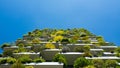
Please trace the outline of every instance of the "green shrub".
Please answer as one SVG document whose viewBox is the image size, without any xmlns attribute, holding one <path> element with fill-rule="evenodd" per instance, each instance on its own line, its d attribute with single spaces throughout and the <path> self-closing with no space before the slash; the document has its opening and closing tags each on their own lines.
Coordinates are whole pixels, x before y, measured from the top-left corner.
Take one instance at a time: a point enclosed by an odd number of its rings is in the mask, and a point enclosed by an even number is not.
<svg viewBox="0 0 120 68">
<path fill-rule="evenodd" d="M 9 57 L 8 59 L 7 57 L 7 63 L 12 64 L 16 62 L 16 59 L 14 58 Z"/>
<path fill-rule="evenodd" d="M 85 52 L 83 55 L 83 57 L 92 57 L 92 54 L 89 52 Z"/>
<path fill-rule="evenodd" d="M 93 66 L 93 65 L 89 65 L 83 68 L 97 68 Z"/>
<path fill-rule="evenodd" d="M 74 63 L 74 68 L 82 68 L 86 66 L 91 65 L 91 62 L 83 57 L 79 57 L 81 58 L 77 58 Z"/>
<path fill-rule="evenodd" d="M 30 55 L 24 55 L 19 58 L 19 59 L 21 62 L 22 63 L 28 63 L 32 62 L 32 59 L 28 56 Z"/>
<path fill-rule="evenodd" d="M 13 50 L 11 49 L 7 49 L 9 50 L 5 50 L 3 53 L 3 56 L 6 57 L 11 56 L 9 57 L 13 57 Z"/>
<path fill-rule="evenodd" d="M 78 46 L 74 48 L 74 51 L 77 52 L 84 52 L 84 48 L 80 46 Z"/>
<path fill-rule="evenodd" d="M 90 51 L 90 46 L 88 45 L 86 45 L 82 48 L 84 48 L 84 52 L 86 52 Z"/>
<path fill-rule="evenodd" d="M 13 53 L 19 53 L 19 51 L 18 50 L 14 50 Z"/>
<path fill-rule="evenodd" d="M 114 67 L 115 68 L 117 64 L 117 61 L 115 60 L 106 60 L 105 65 L 107 67 Z"/>
<path fill-rule="evenodd" d="M 41 58 L 38 58 L 34 59 L 34 62 L 37 63 L 41 62 L 45 62 L 45 60 L 40 57 Z"/>
<path fill-rule="evenodd" d="M 58 62 L 62 63 L 60 62 L 64 63 L 65 67 L 67 64 L 67 62 L 65 57 L 63 56 L 65 55 L 57 54 L 56 54 L 53 59 L 54 62 Z"/>
<path fill-rule="evenodd" d="M 21 62 L 20 60 L 17 60 L 16 63 L 15 63 L 10 67 L 13 68 L 25 68 L 25 67 Z"/>
<path fill-rule="evenodd" d="M 32 66 L 27 66 L 24 68 L 35 68 Z"/>
<path fill-rule="evenodd" d="M 104 66 L 104 61 L 100 59 L 93 59 L 92 62 L 96 68 L 103 68 Z"/>
<path fill-rule="evenodd" d="M 0 60 L 0 64 L 4 64 L 7 63 L 7 59 L 5 58 L 1 59 Z"/>
<path fill-rule="evenodd" d="M 4 47 L 10 47 L 10 44 L 6 43 L 2 45 L 1 48 L 4 49 Z"/>
</svg>

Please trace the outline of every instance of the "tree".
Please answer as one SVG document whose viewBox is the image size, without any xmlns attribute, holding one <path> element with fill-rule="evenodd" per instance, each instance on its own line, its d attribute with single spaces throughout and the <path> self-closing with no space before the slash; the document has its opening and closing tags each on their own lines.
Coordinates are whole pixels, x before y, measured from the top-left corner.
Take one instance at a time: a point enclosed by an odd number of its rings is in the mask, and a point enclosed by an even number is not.
<svg viewBox="0 0 120 68">
<path fill-rule="evenodd" d="M 3 53 L 3 56 L 6 57 L 11 56 L 9 57 L 13 57 L 13 50 L 11 49 L 7 49 L 9 50 L 5 50 Z"/>
<path fill-rule="evenodd" d="M 40 39 L 38 38 L 34 38 L 32 41 L 32 43 L 36 44 L 40 43 Z"/>
<path fill-rule="evenodd" d="M 79 57 L 81 58 L 77 58 L 74 63 L 74 68 L 82 68 L 86 66 L 91 65 L 91 62 L 83 57 Z"/>
<path fill-rule="evenodd" d="M 102 36 L 98 36 L 97 39 L 99 44 L 97 45 L 105 45 L 106 44 L 104 38 Z"/>
<path fill-rule="evenodd" d="M 20 60 L 17 60 L 16 63 L 13 64 L 11 68 L 25 68 L 25 67 L 21 62 Z"/>
<path fill-rule="evenodd" d="M 97 68 L 93 66 L 93 65 L 89 65 L 83 68 Z"/>
<path fill-rule="evenodd" d="M 120 47 L 117 47 L 115 50 L 117 54 L 115 55 L 119 57 L 120 57 Z"/>
<path fill-rule="evenodd" d="M 3 50 L 4 48 L 5 47 L 10 47 L 10 44 L 6 43 L 4 43 L 1 47 Z"/>
<path fill-rule="evenodd" d="M 10 57 L 8 58 L 7 59 L 7 63 L 12 64 L 16 62 L 16 59 L 11 57 Z"/>
<path fill-rule="evenodd" d="M 104 66 L 104 61 L 100 59 L 93 59 L 92 62 L 96 68 L 103 68 Z"/>
<path fill-rule="evenodd" d="M 45 48 L 50 49 L 55 49 L 55 45 L 51 43 L 47 43 L 45 46 Z"/>
<path fill-rule="evenodd" d="M 83 57 L 92 57 L 92 54 L 89 52 L 84 52 Z"/>
<path fill-rule="evenodd" d="M 22 63 L 28 63 L 32 62 L 32 60 L 29 55 L 23 55 L 19 57 L 19 59 L 21 62 Z"/>
<path fill-rule="evenodd" d="M 112 67 L 116 68 L 117 62 L 116 60 L 106 60 L 105 64 L 106 68 L 108 68 Z"/>
<path fill-rule="evenodd" d="M 119 53 L 120 53 L 120 47 L 117 47 L 115 51 Z"/>
<path fill-rule="evenodd" d="M 65 55 L 57 54 L 56 54 L 53 59 L 54 62 L 58 62 L 62 63 L 60 62 L 64 63 L 65 67 L 67 64 L 67 62 L 65 57 L 63 56 Z"/>
<path fill-rule="evenodd" d="M 32 66 L 27 66 L 24 68 L 35 68 Z"/>
<path fill-rule="evenodd" d="M 84 48 L 84 52 L 86 52 L 90 51 L 90 46 L 88 45 L 86 45 L 82 48 Z"/>
<path fill-rule="evenodd" d="M 45 60 L 41 57 L 39 58 L 34 59 L 34 62 L 38 63 L 43 62 L 45 62 Z"/>
<path fill-rule="evenodd" d="M 55 36 L 54 39 L 55 42 L 58 42 L 62 40 L 63 38 L 63 36 L 58 35 L 60 36 Z"/>
<path fill-rule="evenodd" d="M 56 32 L 56 35 L 60 35 L 64 34 L 64 31 L 60 30 Z"/>
</svg>

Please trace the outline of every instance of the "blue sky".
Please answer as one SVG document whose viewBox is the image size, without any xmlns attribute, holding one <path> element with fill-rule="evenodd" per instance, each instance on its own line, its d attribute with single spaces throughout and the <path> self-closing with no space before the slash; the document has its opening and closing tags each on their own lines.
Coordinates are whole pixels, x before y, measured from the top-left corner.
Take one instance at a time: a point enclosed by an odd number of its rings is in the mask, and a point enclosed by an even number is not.
<svg viewBox="0 0 120 68">
<path fill-rule="evenodd" d="M 81 27 L 85 28 L 89 30 L 93 33 L 97 35 L 102 35 L 105 39 L 105 40 L 109 42 L 113 42 L 117 44 L 118 45 L 120 45 L 120 37 L 119 39 L 120 33 L 120 4 L 120 0 L 0 0 L 0 44 L 1 44 L 5 42 L 12 42 L 16 40 L 17 38 L 21 38 L 23 34 L 24 34 L 37 28 L 41 28 L 39 29 L 46 28 L 81 28 Z"/>
</svg>

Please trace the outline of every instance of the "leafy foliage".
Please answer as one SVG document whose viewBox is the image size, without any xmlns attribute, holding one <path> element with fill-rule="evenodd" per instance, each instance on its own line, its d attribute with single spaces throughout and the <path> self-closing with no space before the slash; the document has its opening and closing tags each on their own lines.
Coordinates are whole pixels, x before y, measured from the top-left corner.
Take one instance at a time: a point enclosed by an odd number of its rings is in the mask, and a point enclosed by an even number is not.
<svg viewBox="0 0 120 68">
<path fill-rule="evenodd" d="M 6 43 L 4 43 L 1 47 L 3 50 L 4 48 L 5 47 L 10 47 L 10 44 Z"/>
<path fill-rule="evenodd" d="M 96 68 L 103 68 L 104 66 L 104 61 L 100 59 L 93 59 L 92 62 Z"/>
<path fill-rule="evenodd" d="M 16 63 L 15 63 L 10 67 L 13 68 L 25 68 L 25 67 L 21 62 L 20 60 L 17 60 Z"/>
<path fill-rule="evenodd" d="M 47 43 L 45 46 L 45 48 L 50 49 L 55 49 L 55 45 L 51 43 Z"/>
<path fill-rule="evenodd" d="M 35 60 L 33 61 L 37 63 L 41 62 L 45 62 L 45 60 L 40 57 L 40 58 L 33 59 Z"/>
<path fill-rule="evenodd" d="M 83 57 L 79 57 L 81 58 L 77 58 L 74 63 L 74 68 L 82 68 L 91 64 L 91 62 Z"/>
<path fill-rule="evenodd" d="M 77 52 L 84 52 L 84 48 L 80 46 L 78 46 L 74 48 L 74 51 Z"/>
<path fill-rule="evenodd" d="M 32 59 L 28 56 L 30 55 L 23 55 L 18 59 L 22 62 L 20 63 L 28 63 L 32 62 Z"/>
<path fill-rule="evenodd" d="M 0 64 L 4 64 L 7 63 L 7 59 L 5 58 L 1 59 L 0 60 Z"/>
<path fill-rule="evenodd" d="M 63 38 L 63 36 L 62 36 L 58 35 L 60 36 L 55 36 L 54 39 L 55 42 L 61 41 Z"/>
<path fill-rule="evenodd" d="M 3 56 L 6 57 L 8 56 L 13 57 L 13 50 L 9 49 L 7 51 L 6 49 L 3 53 Z"/>
<path fill-rule="evenodd" d="M 24 68 L 35 68 L 32 66 L 27 66 Z"/>
<path fill-rule="evenodd" d="M 89 65 L 83 68 L 97 68 L 93 66 L 93 65 Z"/>
<path fill-rule="evenodd" d="M 12 64 L 16 62 L 16 59 L 11 57 L 10 57 L 8 58 L 7 59 L 7 63 Z"/>
<path fill-rule="evenodd" d="M 108 67 L 116 67 L 117 63 L 117 61 L 115 60 L 106 60 L 105 64 L 107 68 Z"/>
<path fill-rule="evenodd" d="M 65 64 L 63 65 L 67 65 L 67 62 L 65 57 L 63 56 L 65 55 L 57 54 L 56 54 L 53 59 L 53 61 L 58 62 L 62 63 L 61 62 Z"/>
</svg>

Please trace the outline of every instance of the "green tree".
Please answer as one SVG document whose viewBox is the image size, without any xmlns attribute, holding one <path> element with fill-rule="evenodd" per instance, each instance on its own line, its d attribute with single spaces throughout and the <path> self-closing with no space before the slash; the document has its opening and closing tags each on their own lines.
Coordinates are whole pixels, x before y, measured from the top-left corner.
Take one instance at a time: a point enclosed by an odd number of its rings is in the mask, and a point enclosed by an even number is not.
<svg viewBox="0 0 120 68">
<path fill-rule="evenodd" d="M 10 67 L 13 68 L 25 68 L 25 67 L 21 62 L 20 60 L 17 60 L 16 63 L 15 63 Z"/>
<path fill-rule="evenodd" d="M 100 59 L 93 59 L 92 62 L 96 68 L 103 68 L 104 66 L 104 61 Z"/>
<path fill-rule="evenodd" d="M 10 47 L 10 44 L 6 43 L 4 43 L 1 47 L 3 50 L 4 48 L 5 47 Z"/>
<path fill-rule="evenodd" d="M 90 50 L 90 46 L 88 45 L 86 45 L 82 48 L 84 48 L 84 52 L 89 52 Z"/>
<path fill-rule="evenodd" d="M 16 62 L 16 59 L 11 57 L 10 57 L 8 58 L 7 59 L 7 63 L 12 64 Z"/>
<path fill-rule="evenodd" d="M 84 52 L 83 57 L 92 57 L 92 54 L 89 52 Z"/>
<path fill-rule="evenodd" d="M 32 66 L 27 66 L 24 68 L 35 68 Z"/>
<path fill-rule="evenodd" d="M 32 41 L 32 43 L 36 44 L 40 43 L 40 39 L 38 38 L 34 38 Z"/>
<path fill-rule="evenodd" d="M 117 64 L 117 61 L 115 60 L 106 60 L 105 64 L 106 68 L 108 68 L 112 67 L 116 68 Z"/>
<path fill-rule="evenodd" d="M 41 57 L 39 58 L 34 59 L 34 62 L 38 63 L 43 62 L 45 62 L 45 60 Z"/>
<path fill-rule="evenodd" d="M 77 58 L 74 63 L 74 68 L 82 68 L 86 66 L 91 65 L 91 62 L 83 57 L 79 57 L 81 58 Z"/>
<path fill-rule="evenodd" d="M 47 43 L 45 46 L 45 48 L 50 49 L 55 49 L 55 45 L 51 43 Z"/>
<path fill-rule="evenodd" d="M 75 52 L 84 52 L 84 48 L 80 46 L 76 46 L 74 49 Z"/>
<path fill-rule="evenodd" d="M 93 65 L 89 65 L 83 68 L 97 68 L 93 66 Z"/>
<path fill-rule="evenodd" d="M 67 62 L 65 57 L 63 56 L 65 55 L 57 54 L 56 54 L 53 59 L 54 62 L 58 62 L 62 63 L 60 62 L 64 63 L 65 67 L 67 64 Z"/>
<path fill-rule="evenodd" d="M 9 57 L 13 57 L 13 50 L 11 49 L 7 49 L 9 50 L 5 50 L 3 53 L 3 56 L 6 57 L 11 56 Z"/>
</svg>

